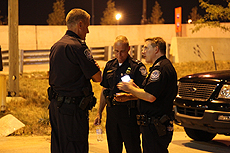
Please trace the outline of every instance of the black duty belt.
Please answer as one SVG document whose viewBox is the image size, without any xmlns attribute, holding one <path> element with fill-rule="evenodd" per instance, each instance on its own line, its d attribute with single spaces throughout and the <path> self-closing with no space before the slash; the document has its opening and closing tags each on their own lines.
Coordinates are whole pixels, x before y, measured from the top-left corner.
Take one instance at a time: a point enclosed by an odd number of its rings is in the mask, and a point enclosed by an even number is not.
<svg viewBox="0 0 230 153">
<path fill-rule="evenodd" d="M 113 106 L 125 105 L 131 108 L 133 108 L 137 107 L 137 102 L 132 100 L 132 101 L 123 102 L 119 102 L 113 99 L 111 103 L 112 103 Z"/>
<path fill-rule="evenodd" d="M 156 117 L 158 118 L 151 116 L 153 117 L 149 117 L 146 115 L 136 115 L 137 119 L 138 125 L 142 125 L 155 124 L 158 122 L 163 123 L 161 124 L 165 124 L 165 123 L 170 121 L 170 118 L 166 115 L 161 116 L 163 117 Z"/>
<path fill-rule="evenodd" d="M 60 102 L 67 103 L 68 104 L 72 103 L 75 104 L 79 104 L 81 101 L 83 97 L 82 96 L 76 97 L 72 97 L 62 96 L 58 96 L 54 99 Z"/>
<path fill-rule="evenodd" d="M 83 97 L 84 96 L 70 97 L 66 96 L 62 96 L 56 93 L 53 93 L 52 98 L 53 96 L 53 99 L 57 100 L 59 102 L 67 103 L 68 104 L 72 103 L 75 104 L 79 104 L 81 101 Z"/>
</svg>

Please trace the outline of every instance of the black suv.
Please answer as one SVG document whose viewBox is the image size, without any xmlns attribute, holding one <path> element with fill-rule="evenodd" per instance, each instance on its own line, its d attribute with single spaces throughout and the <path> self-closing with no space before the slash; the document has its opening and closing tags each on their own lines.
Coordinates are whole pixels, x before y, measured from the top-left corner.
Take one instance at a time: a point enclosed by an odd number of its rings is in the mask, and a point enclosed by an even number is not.
<svg viewBox="0 0 230 153">
<path fill-rule="evenodd" d="M 184 127 L 186 134 L 191 138 L 198 141 L 210 141 L 215 137 L 217 133 L 220 134 L 230 135 L 230 70 L 224 70 L 220 71 L 216 71 L 201 73 L 194 74 L 183 77 L 178 80 L 178 94 L 174 102 L 175 119 L 175 123 Z"/>
</svg>

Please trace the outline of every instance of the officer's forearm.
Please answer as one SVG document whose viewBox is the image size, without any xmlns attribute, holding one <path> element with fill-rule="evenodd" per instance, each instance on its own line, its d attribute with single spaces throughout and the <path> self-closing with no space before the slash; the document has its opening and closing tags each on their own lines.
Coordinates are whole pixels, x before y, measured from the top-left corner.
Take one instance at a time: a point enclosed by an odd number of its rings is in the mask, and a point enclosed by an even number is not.
<svg viewBox="0 0 230 153">
<path fill-rule="evenodd" d="M 101 118 L 101 115 L 106 105 L 106 102 L 105 97 L 103 93 L 103 92 L 105 89 L 104 87 L 101 92 L 100 99 L 99 108 L 98 109 L 98 113 L 100 116 Z"/>
<path fill-rule="evenodd" d="M 101 82 L 102 78 L 101 77 L 101 73 L 103 73 L 99 70 L 97 73 L 92 76 L 92 80 L 95 82 Z"/>
<path fill-rule="evenodd" d="M 136 88 L 137 87 L 133 87 L 131 88 L 130 89 L 130 93 L 131 93 L 138 98 L 149 102 L 154 102 L 156 99 L 156 97 L 144 91 L 144 89 Z"/>
</svg>

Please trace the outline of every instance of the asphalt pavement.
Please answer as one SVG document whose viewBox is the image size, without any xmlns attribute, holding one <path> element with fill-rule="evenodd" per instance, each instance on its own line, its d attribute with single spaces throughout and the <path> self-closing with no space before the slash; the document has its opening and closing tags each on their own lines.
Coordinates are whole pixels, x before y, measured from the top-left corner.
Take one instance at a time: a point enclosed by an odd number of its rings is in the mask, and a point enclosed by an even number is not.
<svg viewBox="0 0 230 153">
<path fill-rule="evenodd" d="M 172 153 L 230 153 L 230 137 L 222 135 L 218 135 L 212 140 L 214 141 L 206 142 L 200 142 L 194 141 L 188 137 L 185 133 L 186 132 L 174 132 L 173 140 L 172 141 L 169 146 L 169 152 Z M 0 153 L 50 153 L 50 136 L 9 136 L 7 137 L 0 137 Z M 103 136 L 104 140 L 100 142 L 99 143 L 96 139 L 96 134 L 94 133 L 90 133 L 89 136 L 89 153 L 108 153 L 106 137 L 105 133 Z M 125 149 L 123 149 L 123 153 L 126 153 Z"/>
</svg>

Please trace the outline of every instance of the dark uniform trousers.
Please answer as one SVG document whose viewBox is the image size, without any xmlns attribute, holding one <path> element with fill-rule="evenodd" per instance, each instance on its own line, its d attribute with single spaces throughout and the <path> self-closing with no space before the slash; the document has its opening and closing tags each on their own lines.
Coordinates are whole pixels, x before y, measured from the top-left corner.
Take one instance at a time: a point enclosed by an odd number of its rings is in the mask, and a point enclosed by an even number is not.
<svg viewBox="0 0 230 153">
<path fill-rule="evenodd" d="M 126 150 L 127 153 L 141 153 L 140 140 L 140 130 L 138 125 L 137 124 L 136 115 L 138 112 L 137 108 L 129 108 L 125 105 L 119 105 L 117 106 L 107 107 L 107 113 L 106 128 L 108 145 L 109 149 L 109 153 L 122 153 L 123 143 L 124 142 Z"/>
<path fill-rule="evenodd" d="M 84 111 L 79 108 L 77 104 L 69 103 L 71 104 L 63 103 L 60 108 L 58 108 L 56 99 L 52 99 L 49 107 L 50 111 L 50 122 L 52 127 L 51 136 L 51 152 L 54 153 L 88 153 L 88 134 L 89 129 L 88 116 L 87 111 Z"/>
<path fill-rule="evenodd" d="M 167 134 L 163 136 L 159 136 L 155 128 L 154 124 L 150 124 L 147 126 L 142 126 L 141 125 L 140 130 L 142 134 L 142 141 L 143 153 L 168 153 L 168 146 L 172 139 L 173 133 L 173 131 L 167 131 Z"/>
</svg>

